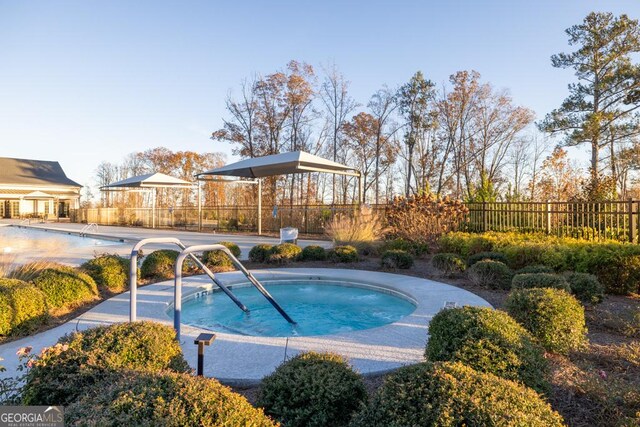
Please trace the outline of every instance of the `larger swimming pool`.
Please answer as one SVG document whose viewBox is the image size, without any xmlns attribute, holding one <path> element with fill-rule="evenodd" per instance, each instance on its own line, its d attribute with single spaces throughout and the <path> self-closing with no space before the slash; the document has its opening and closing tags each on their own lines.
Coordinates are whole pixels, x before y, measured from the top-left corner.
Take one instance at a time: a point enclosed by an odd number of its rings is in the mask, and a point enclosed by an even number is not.
<svg viewBox="0 0 640 427">
<path fill-rule="evenodd" d="M 48 250 L 54 252 L 66 249 L 109 246 L 123 243 L 118 241 L 88 237 L 83 237 L 76 234 L 56 231 L 50 231 L 28 227 L 6 226 L 0 226 L 0 250 L 7 252 L 18 252 L 24 250 Z"/>
<path fill-rule="evenodd" d="M 248 285 L 234 286 L 232 291 L 250 310 L 249 314 L 244 313 L 221 291 L 205 291 L 197 293 L 183 303 L 181 318 L 182 322 L 194 326 L 243 335 L 277 337 L 327 335 L 373 328 L 392 323 L 412 313 L 417 307 L 409 297 L 386 289 L 364 284 L 339 281 L 297 280 L 299 281 L 278 281 L 264 282 L 266 288 L 296 323 L 292 325 L 287 322 L 283 318 L 256 289 Z M 169 314 L 174 313 L 171 307 Z"/>
</svg>

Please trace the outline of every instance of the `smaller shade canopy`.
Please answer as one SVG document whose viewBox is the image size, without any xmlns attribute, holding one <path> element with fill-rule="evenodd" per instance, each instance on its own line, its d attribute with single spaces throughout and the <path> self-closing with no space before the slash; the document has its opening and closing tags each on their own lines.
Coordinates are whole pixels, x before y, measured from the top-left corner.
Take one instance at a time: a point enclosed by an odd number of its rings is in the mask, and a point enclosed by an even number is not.
<svg viewBox="0 0 640 427">
<path fill-rule="evenodd" d="M 192 188 L 193 183 L 161 173 L 152 173 L 143 175 L 131 177 L 126 179 L 109 184 L 100 188 L 105 190 L 123 188 L 158 188 L 162 187 L 181 188 Z"/>
<path fill-rule="evenodd" d="M 360 175 L 354 168 L 328 160 L 318 156 L 302 151 L 296 151 L 247 159 L 201 173 L 195 176 L 198 177 L 209 175 L 213 175 L 232 176 L 250 178 L 260 178 L 278 175 L 315 172 L 320 172 L 356 176 Z"/>
</svg>

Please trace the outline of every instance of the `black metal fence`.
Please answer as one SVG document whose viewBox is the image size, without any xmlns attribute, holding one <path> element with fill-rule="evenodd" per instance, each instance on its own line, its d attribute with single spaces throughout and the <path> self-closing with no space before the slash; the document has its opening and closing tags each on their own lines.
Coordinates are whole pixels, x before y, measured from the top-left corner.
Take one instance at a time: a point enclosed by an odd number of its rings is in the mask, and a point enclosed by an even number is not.
<svg viewBox="0 0 640 427">
<path fill-rule="evenodd" d="M 542 232 L 562 237 L 572 237 L 593 240 L 611 239 L 638 242 L 638 216 L 640 212 L 640 201 L 629 200 L 593 203 L 577 202 L 491 202 L 466 204 L 469 211 L 459 229 L 475 232 L 492 231 Z M 95 223 L 103 225 L 116 225 L 150 227 L 167 228 L 208 231 L 241 231 L 256 232 L 258 225 L 258 212 L 256 206 L 220 206 L 216 207 L 203 207 L 199 213 L 197 207 L 156 208 L 154 215 L 151 208 L 90 208 L 71 211 L 71 220 L 75 222 Z M 280 207 L 262 207 L 262 231 L 275 232 L 284 227 L 296 227 L 304 234 L 323 234 L 326 226 L 337 215 L 352 215 L 357 212 L 356 205 L 296 205 Z M 374 212 L 384 215 L 386 205 L 372 206 Z"/>
</svg>

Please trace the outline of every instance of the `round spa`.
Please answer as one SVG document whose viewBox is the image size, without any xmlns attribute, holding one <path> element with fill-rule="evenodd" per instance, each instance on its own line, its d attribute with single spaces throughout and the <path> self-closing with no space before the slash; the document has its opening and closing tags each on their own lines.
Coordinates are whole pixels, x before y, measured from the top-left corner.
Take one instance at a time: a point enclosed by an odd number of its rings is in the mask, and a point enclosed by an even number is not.
<svg viewBox="0 0 640 427">
<path fill-rule="evenodd" d="M 412 313 L 416 307 L 416 302 L 409 296 L 393 290 L 365 283 L 329 280 L 298 280 L 266 281 L 262 284 L 297 324 L 289 324 L 257 289 L 248 283 L 231 286 L 231 291 L 250 309 L 250 313 L 244 313 L 220 290 L 209 290 L 198 293 L 183 302 L 182 311 L 182 322 L 188 325 L 243 335 L 277 337 L 325 335 L 373 328 L 393 323 Z"/>
</svg>

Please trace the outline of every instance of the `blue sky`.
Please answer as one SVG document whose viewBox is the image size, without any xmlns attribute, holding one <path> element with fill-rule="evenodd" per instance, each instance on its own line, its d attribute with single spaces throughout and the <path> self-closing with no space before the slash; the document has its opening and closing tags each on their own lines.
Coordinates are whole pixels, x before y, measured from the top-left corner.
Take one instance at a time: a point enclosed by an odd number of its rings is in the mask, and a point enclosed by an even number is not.
<svg viewBox="0 0 640 427">
<path fill-rule="evenodd" d="M 360 103 L 366 103 L 372 93 L 386 83 L 392 88 L 408 80 L 415 71 L 422 70 L 429 79 L 442 84 L 455 70 L 474 69 L 495 86 L 509 89 L 516 103 L 532 108 L 539 118 L 560 104 L 567 93 L 566 86 L 572 79 L 572 72 L 551 68 L 549 55 L 570 50 L 563 30 L 579 22 L 592 10 L 626 13 L 640 19 L 639 0 L 485 1 L 472 0 L 428 1 L 243 1 L 225 2 L 203 1 L 26 1 L 0 0 L 0 156 L 59 160 L 70 177 L 84 184 L 92 184 L 93 171 L 102 160 L 118 162 L 128 153 L 164 145 L 173 150 L 218 151 L 230 153 L 229 146 L 209 140 L 210 133 L 221 126 L 226 95 L 252 73 L 270 73 L 282 68 L 291 59 L 308 62 L 317 67 L 334 61 L 351 82 L 351 93 Z"/>
</svg>

